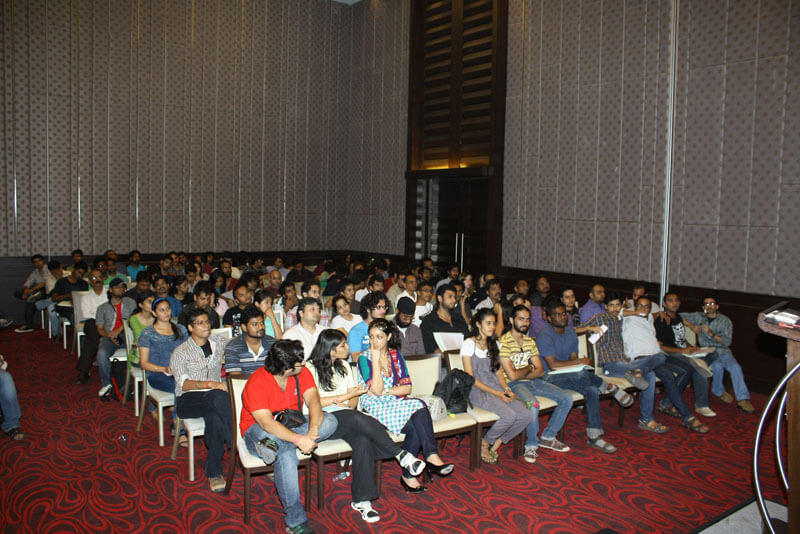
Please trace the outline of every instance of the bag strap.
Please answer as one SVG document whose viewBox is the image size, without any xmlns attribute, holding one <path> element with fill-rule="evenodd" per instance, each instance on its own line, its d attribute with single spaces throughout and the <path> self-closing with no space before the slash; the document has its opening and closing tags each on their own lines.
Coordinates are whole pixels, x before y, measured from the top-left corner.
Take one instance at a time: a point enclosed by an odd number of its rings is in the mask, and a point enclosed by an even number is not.
<svg viewBox="0 0 800 534">
<path fill-rule="evenodd" d="M 300 393 L 299 380 L 297 375 L 294 375 L 294 379 L 296 384 L 296 389 L 298 401 L 298 411 L 302 413 L 302 399 L 300 395 Z"/>
</svg>

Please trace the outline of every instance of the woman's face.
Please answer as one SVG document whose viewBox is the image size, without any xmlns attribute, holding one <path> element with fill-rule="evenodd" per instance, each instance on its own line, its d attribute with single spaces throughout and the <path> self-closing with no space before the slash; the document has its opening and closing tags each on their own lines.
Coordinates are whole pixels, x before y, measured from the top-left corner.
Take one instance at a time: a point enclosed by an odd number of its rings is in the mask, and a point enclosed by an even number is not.
<svg viewBox="0 0 800 534">
<path fill-rule="evenodd" d="M 386 349 L 389 340 L 392 335 L 388 335 L 378 328 L 373 328 L 369 330 L 370 351 L 382 351 Z"/>
<path fill-rule="evenodd" d="M 336 310 L 338 315 L 347 315 L 350 311 L 350 307 L 348 303 L 345 299 L 338 299 L 336 306 Z"/>
<path fill-rule="evenodd" d="M 574 292 L 571 290 L 565 290 L 561 297 L 561 301 L 567 309 L 571 309 L 574 307 L 576 299 Z"/>
<path fill-rule="evenodd" d="M 152 306 L 154 299 L 155 301 L 154 297 L 147 297 L 140 305 L 140 309 L 146 313 L 152 313 Z"/>
<path fill-rule="evenodd" d="M 340 344 L 335 347 L 331 352 L 331 356 L 332 360 L 346 360 L 349 356 L 349 346 L 346 340 L 343 340 Z"/>
<path fill-rule="evenodd" d="M 215 288 L 219 288 L 223 285 L 224 281 L 224 278 L 222 277 L 217 277 L 215 281 Z"/>
<path fill-rule="evenodd" d="M 471 274 L 468 274 L 468 275 L 464 277 L 463 282 L 466 290 L 473 286 L 473 279 Z"/>
<path fill-rule="evenodd" d="M 171 317 L 171 308 L 170 304 L 166 301 L 160 301 L 156 306 L 154 311 L 154 315 L 156 319 L 162 322 L 169 322 Z"/>
<path fill-rule="evenodd" d="M 188 292 L 189 288 L 189 283 L 188 281 L 184 281 L 178 285 L 177 289 L 180 293 L 184 293 Z"/>
<path fill-rule="evenodd" d="M 483 320 L 478 323 L 478 329 L 483 338 L 487 338 L 493 335 L 495 328 L 496 318 L 492 315 L 487 315 Z"/>
</svg>

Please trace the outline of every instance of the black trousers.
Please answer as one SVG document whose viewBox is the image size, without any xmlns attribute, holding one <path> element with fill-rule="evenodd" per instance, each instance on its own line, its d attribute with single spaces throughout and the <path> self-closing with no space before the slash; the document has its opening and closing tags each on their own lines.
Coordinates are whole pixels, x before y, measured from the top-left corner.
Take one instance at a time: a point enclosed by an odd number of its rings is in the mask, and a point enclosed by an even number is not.
<svg viewBox="0 0 800 534">
<path fill-rule="evenodd" d="M 417 456 L 421 450 L 425 459 L 434 454 L 438 454 L 438 450 L 432 426 L 432 421 L 429 410 L 425 406 L 415 412 L 405 425 L 402 430 L 406 435 L 403 448 L 412 455 Z M 403 476 L 410 479 L 413 475 L 405 469 L 403 469 Z"/>
<path fill-rule="evenodd" d="M 96 325 L 95 319 L 89 319 L 84 322 L 83 331 L 85 335 L 82 340 L 82 345 L 79 356 L 77 367 L 78 371 L 85 374 L 89 374 L 91 370 L 93 362 L 97 353 L 100 337 Z"/>
<path fill-rule="evenodd" d="M 182 418 L 203 418 L 205 423 L 204 440 L 208 449 L 205 473 L 208 478 L 219 476 L 223 474 L 221 459 L 225 451 L 225 443 L 232 444 L 230 404 L 228 392 L 217 389 L 206 391 L 189 391 L 176 398 L 176 407 L 177 415 Z"/>
<path fill-rule="evenodd" d="M 352 449 L 352 473 L 351 494 L 353 502 L 367 501 L 377 499 L 379 495 L 374 479 L 374 468 L 376 460 L 391 458 L 400 453 L 400 446 L 393 442 L 386 430 L 377 420 L 367 415 L 352 409 L 338 410 L 334 414 L 338 422 L 337 430 L 328 439 L 342 439 L 348 443 Z"/>
</svg>

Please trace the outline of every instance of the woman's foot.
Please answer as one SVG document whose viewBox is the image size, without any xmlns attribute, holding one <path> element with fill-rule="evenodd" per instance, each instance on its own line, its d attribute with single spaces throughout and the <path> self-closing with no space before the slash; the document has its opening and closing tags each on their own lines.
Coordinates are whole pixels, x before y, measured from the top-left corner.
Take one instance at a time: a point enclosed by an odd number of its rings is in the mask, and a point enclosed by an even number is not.
<svg viewBox="0 0 800 534">
<path fill-rule="evenodd" d="M 455 466 L 452 463 L 448 464 L 438 465 L 427 463 L 426 470 L 431 479 L 434 474 L 441 477 L 445 477 L 452 474 Z"/>
<path fill-rule="evenodd" d="M 487 442 L 482 442 L 481 447 L 481 461 L 491 464 L 498 464 L 498 456 L 497 451 L 491 448 Z"/>
<path fill-rule="evenodd" d="M 401 477 L 401 484 L 405 491 L 409 493 L 419 493 L 427 491 L 427 487 L 420 484 L 416 478 L 406 479 L 405 477 Z"/>
<path fill-rule="evenodd" d="M 379 514 L 374 510 L 372 506 L 370 501 L 363 501 L 359 502 L 351 502 L 351 507 L 360 513 L 363 520 L 368 523 L 374 523 L 380 520 Z"/>
</svg>

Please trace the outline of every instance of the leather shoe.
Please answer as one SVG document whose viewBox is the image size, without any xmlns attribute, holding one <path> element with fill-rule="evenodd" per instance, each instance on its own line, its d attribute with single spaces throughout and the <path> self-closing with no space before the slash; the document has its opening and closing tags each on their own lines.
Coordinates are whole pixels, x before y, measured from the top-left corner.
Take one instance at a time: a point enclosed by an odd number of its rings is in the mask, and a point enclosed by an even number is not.
<svg viewBox="0 0 800 534">
<path fill-rule="evenodd" d="M 408 485 L 403 477 L 401 477 L 401 484 L 407 493 L 417 493 L 426 492 L 428 488 L 425 486 L 421 485 L 417 487 L 412 487 Z"/>
<path fill-rule="evenodd" d="M 453 473 L 455 465 L 451 463 L 449 464 L 444 464 L 439 466 L 426 462 L 426 470 L 431 479 L 433 474 L 437 475 L 441 477 L 446 477 Z"/>
<path fill-rule="evenodd" d="M 743 411 L 748 414 L 752 414 L 755 413 L 755 409 L 750 400 L 746 399 L 738 402 L 738 407 Z"/>
<path fill-rule="evenodd" d="M 90 377 L 91 376 L 87 373 L 80 373 L 78 376 L 76 383 L 79 384 L 84 384 L 88 382 Z"/>
</svg>

